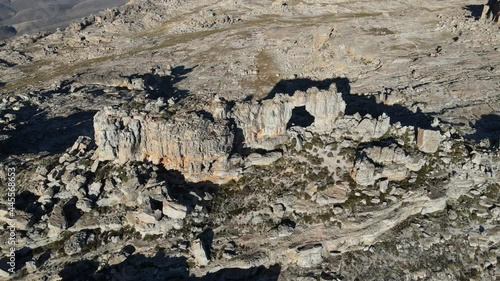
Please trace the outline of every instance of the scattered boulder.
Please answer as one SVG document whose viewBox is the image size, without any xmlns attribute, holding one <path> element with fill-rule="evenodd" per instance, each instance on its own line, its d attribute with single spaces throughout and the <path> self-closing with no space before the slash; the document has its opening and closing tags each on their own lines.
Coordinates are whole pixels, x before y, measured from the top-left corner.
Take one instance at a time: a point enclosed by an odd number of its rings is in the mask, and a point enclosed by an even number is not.
<svg viewBox="0 0 500 281">
<path fill-rule="evenodd" d="M 284 153 L 280 152 L 271 152 L 265 154 L 253 153 L 246 157 L 245 160 L 245 167 L 256 166 L 266 166 L 271 164 L 282 157 Z"/>
<path fill-rule="evenodd" d="M 420 170 L 426 162 L 423 156 L 417 153 L 409 154 L 405 152 L 402 148 L 394 144 L 387 146 L 373 146 L 363 149 L 358 155 L 351 175 L 356 182 L 361 185 L 373 185 L 375 181 L 381 178 L 384 178 L 391 181 L 400 181 L 408 178 L 411 174 L 411 172 L 416 172 Z"/>
<path fill-rule="evenodd" d="M 354 167 L 351 173 L 351 177 L 355 180 L 357 184 L 365 186 L 372 185 L 375 183 L 375 165 L 367 160 L 368 159 L 364 159 L 356 162 Z"/>
<path fill-rule="evenodd" d="M 441 134 L 439 131 L 433 130 L 428 130 L 419 128 L 417 134 L 417 146 L 420 151 L 427 153 L 435 153 L 439 148 L 442 138 Z"/>
<path fill-rule="evenodd" d="M 63 213 L 63 209 L 60 205 L 56 205 L 53 209 L 53 210 L 48 220 L 47 226 L 48 230 L 48 232 L 47 236 L 52 238 L 56 238 L 66 227 L 66 220 Z"/>
<path fill-rule="evenodd" d="M 178 203 L 174 202 L 170 200 L 164 199 L 163 202 L 163 214 L 170 218 L 175 219 L 183 219 L 186 217 L 187 213 L 187 207 Z"/>
</svg>

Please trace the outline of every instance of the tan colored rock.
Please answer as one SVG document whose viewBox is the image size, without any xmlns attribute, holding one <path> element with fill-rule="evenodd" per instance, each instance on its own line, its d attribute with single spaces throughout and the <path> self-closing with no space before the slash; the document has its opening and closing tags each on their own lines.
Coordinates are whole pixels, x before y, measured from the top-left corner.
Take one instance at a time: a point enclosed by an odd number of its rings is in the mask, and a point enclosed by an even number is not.
<svg viewBox="0 0 500 281">
<path fill-rule="evenodd" d="M 315 244 L 313 245 L 308 245 L 301 247 L 300 246 L 297 250 L 297 264 L 299 267 L 306 268 L 310 268 L 315 266 L 322 262 L 323 258 L 322 259 L 322 254 L 323 248 L 321 244 Z"/>
<path fill-rule="evenodd" d="M 54 238 L 58 236 L 65 228 L 66 230 L 66 220 L 63 214 L 63 210 L 61 206 L 60 205 L 56 205 L 53 210 L 48 220 L 47 229 L 48 227 L 48 232 L 47 236 L 50 237 Z"/>
<path fill-rule="evenodd" d="M 195 260 L 197 265 L 200 266 L 204 266 L 208 265 L 209 261 L 207 254 L 203 246 L 203 242 L 199 239 L 196 239 L 191 245 L 190 251 Z"/>
<path fill-rule="evenodd" d="M 271 141 L 284 137 L 294 108 L 303 106 L 315 119 L 310 129 L 317 132 L 331 131 L 333 129 L 335 120 L 344 113 L 346 104 L 333 85 L 328 91 L 321 91 L 316 88 L 312 88 L 305 92 L 298 91 L 292 96 L 281 94 L 276 95 L 274 99 L 265 100 L 259 103 L 255 102 L 251 103 L 249 102 L 237 104 L 232 113 L 238 127 L 242 129 L 245 140 L 245 144 L 250 147 L 258 147 L 272 149 L 276 143 Z"/>
<path fill-rule="evenodd" d="M 439 146 L 441 142 L 441 134 L 439 131 L 431 130 L 427 130 L 419 128 L 417 134 L 417 146 L 419 150 L 424 152 L 427 153 L 435 153 L 439 148 Z"/>
<path fill-rule="evenodd" d="M 161 163 L 168 169 L 173 169 L 182 172 L 187 179 L 194 181 L 209 180 L 215 177 L 222 177 L 227 167 L 227 158 L 233 146 L 234 138 L 233 129 L 228 120 L 211 120 L 200 117 L 193 113 L 167 118 L 153 114 L 138 114 L 116 109 L 107 108 L 96 114 L 94 119 L 95 137 L 98 147 L 96 154 L 100 160 L 114 160 L 121 163 L 129 161 L 141 161 L 148 160 L 157 164 Z"/>
<path fill-rule="evenodd" d="M 375 165 L 365 159 L 361 161 L 357 161 L 351 173 L 351 177 L 359 184 L 364 186 L 373 185 L 375 182 Z"/>
<path fill-rule="evenodd" d="M 163 213 L 170 218 L 175 219 L 183 219 L 186 217 L 187 213 L 187 207 L 183 205 L 165 199 L 164 201 L 163 199 Z"/>
<path fill-rule="evenodd" d="M 245 160 L 245 165 L 246 167 L 253 166 L 264 166 L 272 164 L 274 162 L 283 156 L 283 153 L 279 152 L 273 152 L 263 155 L 256 153 L 250 154 Z"/>
</svg>

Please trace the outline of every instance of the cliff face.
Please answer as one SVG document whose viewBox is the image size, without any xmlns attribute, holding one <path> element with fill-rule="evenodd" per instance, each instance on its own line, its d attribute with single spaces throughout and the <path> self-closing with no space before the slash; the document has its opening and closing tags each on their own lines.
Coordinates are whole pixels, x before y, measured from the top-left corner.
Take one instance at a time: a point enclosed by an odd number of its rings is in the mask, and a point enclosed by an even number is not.
<svg viewBox="0 0 500 281">
<path fill-rule="evenodd" d="M 280 94 L 273 99 L 265 100 L 260 103 L 252 103 L 248 102 L 236 104 L 231 112 L 226 112 L 224 101 L 215 98 L 211 103 L 210 111 L 205 114 L 197 114 L 185 110 L 169 118 L 164 117 L 160 114 L 144 113 L 135 113 L 125 110 L 107 108 L 97 113 L 94 119 L 95 138 L 98 148 L 96 153 L 99 160 L 115 160 L 121 163 L 148 160 L 154 163 L 162 163 L 166 168 L 181 171 L 188 179 L 196 181 L 209 179 L 216 181 L 221 178 L 229 178 L 227 171 L 231 169 L 228 159 L 236 141 L 235 136 L 238 129 L 243 132 L 244 143 L 246 147 L 273 149 L 276 145 L 284 142 L 288 138 L 286 131 L 295 107 L 304 107 L 315 119 L 309 128 L 313 131 L 327 131 L 332 130 L 334 122 L 345 110 L 345 103 L 334 88 L 324 92 L 314 88 L 306 92 L 297 92 L 292 96 Z"/>
<path fill-rule="evenodd" d="M 174 169 L 183 173 L 186 177 L 195 180 L 205 180 L 214 175 L 218 175 L 227 168 L 227 159 L 233 146 L 234 138 L 233 129 L 227 120 L 209 120 L 194 114 L 188 114 L 166 119 L 153 114 L 139 114 L 135 115 L 123 110 L 107 108 L 95 115 L 94 122 L 96 143 L 98 147 L 96 152 L 99 160 L 116 160 L 122 163 L 129 161 L 141 161 L 148 160 L 156 164 L 161 163 L 168 169 Z"/>
<path fill-rule="evenodd" d="M 258 147 L 271 149 L 286 135 L 287 125 L 292 117 L 294 108 L 304 107 L 307 112 L 315 118 L 309 129 L 316 132 L 331 131 L 335 120 L 344 113 L 346 105 L 341 96 L 333 86 L 327 91 L 321 91 L 316 88 L 312 88 L 306 92 L 297 91 L 293 96 L 279 94 L 273 99 L 265 100 L 260 103 L 245 103 L 237 104 L 232 114 L 238 127 L 242 129 L 245 139 L 245 144 L 250 147 Z"/>
</svg>

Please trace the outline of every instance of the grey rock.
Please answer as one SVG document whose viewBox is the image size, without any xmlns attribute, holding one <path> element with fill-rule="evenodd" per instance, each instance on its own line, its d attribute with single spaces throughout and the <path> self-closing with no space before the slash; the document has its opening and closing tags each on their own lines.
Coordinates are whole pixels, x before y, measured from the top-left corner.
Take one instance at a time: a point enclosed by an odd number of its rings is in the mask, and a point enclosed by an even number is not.
<svg viewBox="0 0 500 281">
<path fill-rule="evenodd" d="M 439 148 L 442 138 L 441 134 L 439 131 L 433 130 L 427 130 L 419 128 L 418 130 L 417 137 L 417 145 L 418 149 L 426 153 L 435 153 Z"/>
</svg>

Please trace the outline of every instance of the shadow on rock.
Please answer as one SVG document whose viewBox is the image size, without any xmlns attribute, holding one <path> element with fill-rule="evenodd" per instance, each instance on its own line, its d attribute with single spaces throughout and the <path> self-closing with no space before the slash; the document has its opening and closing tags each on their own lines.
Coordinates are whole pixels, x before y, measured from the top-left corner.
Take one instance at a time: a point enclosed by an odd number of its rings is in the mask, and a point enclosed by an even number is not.
<svg viewBox="0 0 500 281">
<path fill-rule="evenodd" d="M 222 269 L 216 272 L 210 273 L 201 277 L 197 277 L 190 274 L 187 259 L 184 257 L 168 257 L 162 248 L 152 257 L 147 257 L 142 254 L 132 254 L 127 256 L 123 262 L 115 265 L 106 266 L 99 268 L 99 263 L 94 261 L 85 260 L 67 264 L 59 274 L 63 281 L 83 281 L 126 280 L 142 280 L 146 281 L 155 280 L 175 280 L 198 281 L 220 281 L 227 280 L 266 281 L 277 281 L 281 270 L 280 265 L 275 265 L 268 268 L 262 266 L 245 269 L 235 268 Z"/>
<path fill-rule="evenodd" d="M 5 158 L 10 155 L 18 155 L 26 153 L 39 153 L 43 152 L 56 153 L 61 153 L 73 144 L 79 136 L 88 136 L 93 138 L 93 117 L 97 111 L 86 111 L 74 113 L 64 117 L 47 118 L 47 113 L 44 111 L 39 111 L 35 106 L 26 106 L 17 111 L 6 112 L 16 114 L 16 120 L 13 122 L 17 129 L 7 132 L 8 138 L 4 141 L 0 143 L 0 160 Z"/>
<path fill-rule="evenodd" d="M 350 90 L 350 81 L 346 78 L 336 78 L 317 81 L 309 79 L 303 79 L 281 80 L 276 85 L 264 99 L 273 99 L 278 93 L 292 95 L 297 91 L 306 91 L 311 88 L 315 87 L 321 90 L 327 90 L 334 84 L 346 103 L 346 114 L 351 115 L 358 113 L 363 116 L 368 114 L 376 118 L 384 113 L 388 115 L 391 120 L 391 124 L 399 122 L 404 126 L 417 126 L 423 128 L 429 129 L 433 118 L 430 113 L 424 113 L 420 111 L 414 112 L 403 106 L 399 105 L 387 105 L 377 102 L 374 96 L 351 95 Z M 311 117 L 302 114 L 302 118 L 301 122 L 306 122 L 306 124 L 311 122 Z"/>
<path fill-rule="evenodd" d="M 186 68 L 183 66 L 179 66 L 171 69 L 171 75 L 162 75 L 149 73 L 145 74 L 136 74 L 128 77 L 132 82 L 135 79 L 141 79 L 143 82 L 143 87 L 146 93 L 147 98 L 152 99 L 157 99 L 161 97 L 168 99 L 173 98 L 177 100 L 184 98 L 188 95 L 188 91 L 184 90 L 177 89 L 174 85 L 187 78 L 187 74 L 193 71 L 194 68 Z"/>
<path fill-rule="evenodd" d="M 10 262 L 16 263 L 15 264 L 15 271 L 18 271 L 23 268 L 26 264 L 26 262 L 31 261 L 33 258 L 33 250 L 28 247 L 24 247 L 14 252 L 14 256 L 13 260 L 10 256 L 10 253 L 0 259 L 0 269 L 4 270 L 6 273 L 10 267 Z M 6 240 L 5 245 L 8 246 L 7 242 Z"/>
<path fill-rule="evenodd" d="M 237 268 L 232 268 L 222 269 L 214 273 L 210 273 L 205 276 L 197 278 L 191 278 L 187 280 L 209 281 L 232 280 L 259 281 L 277 281 L 279 277 L 281 271 L 281 267 L 279 265 L 275 265 L 268 268 L 262 266 L 245 269 Z"/>
<path fill-rule="evenodd" d="M 486 115 L 482 115 L 480 119 L 476 121 L 473 127 L 475 128 L 476 132 L 473 134 L 466 135 L 466 138 L 471 139 L 476 141 L 480 141 L 486 139 L 488 140 L 491 147 L 494 148 L 500 148 L 500 115 L 490 114 Z"/>
<path fill-rule="evenodd" d="M 466 5 L 466 6 L 462 8 L 470 12 L 470 17 L 472 17 L 476 19 L 480 19 L 480 18 L 482 14 L 483 8 L 485 6 L 481 5 Z"/>
<path fill-rule="evenodd" d="M 97 280 L 92 276 L 97 270 L 99 266 L 99 263 L 95 261 L 83 260 L 84 261 L 79 261 L 67 264 L 65 266 L 63 270 L 59 272 L 59 276 L 61 277 L 63 281 L 68 281 L 72 280 L 77 281 Z"/>
</svg>

